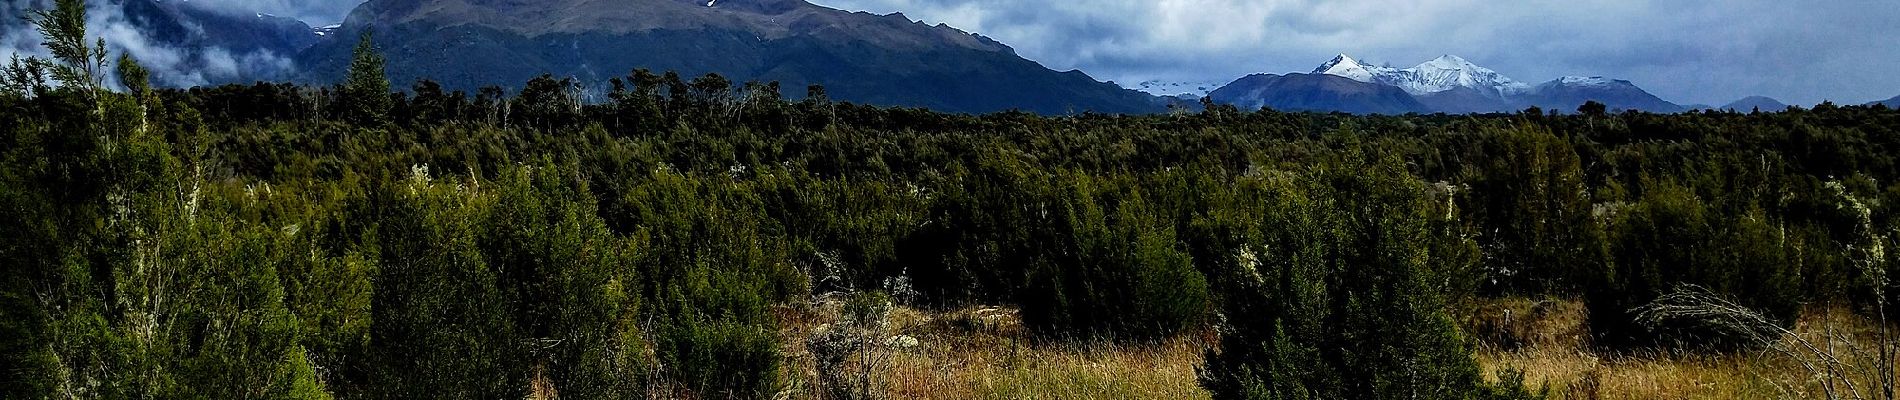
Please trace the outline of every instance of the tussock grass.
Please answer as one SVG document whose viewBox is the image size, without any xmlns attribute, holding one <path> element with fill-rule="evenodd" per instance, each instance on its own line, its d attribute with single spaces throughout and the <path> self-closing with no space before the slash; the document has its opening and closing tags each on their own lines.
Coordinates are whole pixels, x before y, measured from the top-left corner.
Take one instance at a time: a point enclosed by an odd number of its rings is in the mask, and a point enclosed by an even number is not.
<svg viewBox="0 0 1900 400">
<path fill-rule="evenodd" d="M 1145 345 L 1076 341 L 1039 344 L 1030 338 L 1013 309 L 1004 307 L 970 307 L 946 312 L 893 307 L 875 338 L 905 336 L 917 339 L 916 347 L 901 347 L 876 339 L 870 362 L 845 362 L 846 375 L 869 374 L 876 377 L 860 399 L 1204 399 L 1211 396 L 1197 384 L 1196 368 L 1215 337 L 1209 332 L 1199 332 Z M 1547 385 L 1554 399 L 1737 399 L 1828 398 L 1822 381 L 1784 353 L 1761 349 L 1727 353 L 1640 351 L 1616 354 L 1598 353 L 1589 341 L 1586 309 L 1577 299 L 1489 299 L 1467 309 L 1464 330 L 1479 342 L 1475 354 L 1487 378 L 1508 367 L 1524 371 L 1527 386 Z M 777 397 L 787 399 L 836 399 L 817 386 L 820 374 L 809 350 L 801 344 L 819 330 L 838 323 L 838 303 L 821 301 L 809 307 L 779 309 L 788 356 L 785 372 L 789 386 Z M 1816 306 L 1804 311 L 1791 336 L 1781 339 L 1792 344 L 1797 337 L 1833 350 L 1830 354 L 1856 366 L 1872 362 L 1848 350 L 1873 346 L 1878 338 L 1874 322 L 1844 308 Z"/>
<path fill-rule="evenodd" d="M 1489 375 L 1500 369 L 1515 368 L 1524 371 L 1527 385 L 1548 384 L 1554 399 L 1829 399 L 1822 379 L 1784 351 L 1756 350 L 1714 354 L 1655 351 L 1620 354 L 1602 354 L 1595 352 L 1587 341 L 1584 308 L 1574 300 L 1551 300 L 1546 303 L 1553 311 L 1527 321 L 1521 318 L 1530 304 L 1539 302 L 1522 299 L 1488 300 L 1466 324 L 1476 337 L 1487 337 L 1478 326 L 1511 326 L 1527 336 L 1515 338 L 1522 346 L 1500 345 L 1488 340 L 1480 344 L 1476 357 Z M 1872 348 L 1878 344 L 1876 323 L 1841 307 L 1817 306 L 1804 310 L 1791 336 L 1783 336 L 1775 346 L 1796 346 L 1797 338 L 1812 343 L 1832 343 L 1819 349 L 1849 365 L 1870 366 L 1880 361 L 1852 349 Z M 1498 319 L 1503 310 L 1510 310 L 1515 319 L 1509 324 L 1480 321 Z M 1866 377 L 1858 377 L 1856 385 L 1867 387 Z"/>
<path fill-rule="evenodd" d="M 1142 346 L 1099 342 L 1038 343 L 1030 338 L 1013 309 L 998 307 L 972 307 L 938 313 L 900 307 L 893 309 L 882 337 L 906 336 L 917 339 L 916 347 L 901 347 L 880 340 L 874 362 L 848 362 L 844 369 L 875 368 L 876 386 L 865 397 L 885 399 L 1203 399 L 1211 396 L 1197 385 L 1195 368 L 1200 364 L 1207 341 L 1206 335 L 1189 335 Z M 830 398 L 812 384 L 821 375 L 810 351 L 800 350 L 789 353 L 788 373 L 799 381 L 786 391 L 784 398 Z M 835 312 L 822 302 L 809 312 L 780 314 L 789 317 L 786 338 L 803 338 L 834 323 Z"/>
</svg>

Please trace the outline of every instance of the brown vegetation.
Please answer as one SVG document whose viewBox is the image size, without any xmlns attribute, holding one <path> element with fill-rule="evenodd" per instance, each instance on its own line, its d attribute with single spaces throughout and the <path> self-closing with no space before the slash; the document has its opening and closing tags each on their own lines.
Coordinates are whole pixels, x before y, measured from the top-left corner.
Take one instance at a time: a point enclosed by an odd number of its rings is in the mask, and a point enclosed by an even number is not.
<svg viewBox="0 0 1900 400">
<path fill-rule="evenodd" d="M 901 307 L 892 308 L 875 340 L 869 341 L 872 356 L 843 364 L 845 376 L 871 375 L 872 388 L 856 392 L 865 399 L 1202 399 L 1210 397 L 1196 382 L 1195 371 L 1209 342 L 1207 335 L 1186 335 L 1150 345 L 1131 345 L 1108 342 L 1039 343 L 1024 329 L 1014 308 L 975 306 L 946 311 L 932 311 Z M 810 347 L 790 345 L 806 342 L 819 332 L 839 326 L 841 301 L 819 301 L 805 310 L 779 309 L 785 328 L 782 336 L 787 344 L 787 381 L 793 383 L 779 396 L 789 398 L 836 398 L 814 384 L 829 372 L 820 370 Z M 915 339 L 913 347 L 904 338 Z"/>
</svg>

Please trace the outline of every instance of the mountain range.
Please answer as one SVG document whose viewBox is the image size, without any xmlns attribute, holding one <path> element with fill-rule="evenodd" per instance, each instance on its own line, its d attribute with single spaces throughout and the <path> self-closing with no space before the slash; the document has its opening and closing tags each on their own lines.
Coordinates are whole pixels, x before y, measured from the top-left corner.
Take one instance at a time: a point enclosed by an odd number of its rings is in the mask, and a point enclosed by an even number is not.
<svg viewBox="0 0 1900 400">
<path fill-rule="evenodd" d="M 884 106 L 924 107 L 939 111 L 981 113 L 1015 109 L 1046 114 L 1083 112 L 1142 113 L 1166 111 L 1163 99 L 1095 79 L 1080 71 L 1055 71 L 1019 56 L 1011 46 L 945 25 L 926 25 L 896 13 L 885 15 L 843 11 L 794 0 L 370 0 L 356 7 L 341 24 L 314 28 L 303 22 L 259 13 L 242 13 L 181 0 L 105 0 L 94 19 L 110 25 L 93 28 L 114 34 L 114 44 L 154 68 L 156 84 L 175 87 L 266 80 L 321 84 L 338 83 L 347 69 L 359 34 L 370 32 L 387 61 L 387 71 L 395 87 L 406 88 L 419 79 L 432 79 L 446 88 L 472 91 L 491 84 L 513 89 L 542 74 L 573 78 L 593 88 L 640 68 L 677 72 L 686 80 L 715 72 L 736 83 L 777 81 L 788 98 L 804 97 L 806 84 L 824 85 L 831 99 Z M 0 31 L 32 33 L 24 18 L 0 19 Z M 8 15 L 26 15 L 36 2 L 8 2 L 0 7 Z"/>
<path fill-rule="evenodd" d="M 1367 64 L 1342 54 L 1305 73 L 1247 75 L 1228 83 L 1144 81 L 1124 88 L 1074 70 L 1058 72 L 1021 57 L 1008 45 L 942 24 L 928 25 L 896 13 L 884 15 L 838 10 L 795 0 L 370 0 L 355 8 L 341 24 L 313 28 L 300 21 L 258 13 L 239 13 L 195 5 L 191 1 L 109 0 L 113 33 L 128 28 L 144 37 L 131 52 L 156 70 L 159 82 L 173 87 L 273 79 L 322 84 L 338 82 L 349 64 L 351 50 L 360 34 L 371 33 L 388 60 L 388 74 L 400 89 L 420 79 L 431 79 L 450 89 L 471 90 L 490 85 L 515 87 L 542 73 L 574 78 L 595 88 L 636 68 L 677 72 L 687 79 L 716 72 L 735 82 L 778 81 L 787 97 L 798 98 L 807 84 L 823 84 L 833 99 L 876 105 L 923 107 L 941 111 L 980 113 L 1015 109 L 1047 114 L 1082 112 L 1133 113 L 1161 112 L 1171 106 L 1197 106 L 1199 98 L 1246 108 L 1385 114 L 1514 112 L 1530 107 L 1569 113 L 1588 100 L 1602 102 L 1613 111 L 1677 112 L 1690 109 L 1779 110 L 1787 107 L 1772 99 L 1751 97 L 1722 107 L 1684 107 L 1659 98 L 1628 81 L 1601 77 L 1564 77 L 1537 84 L 1525 83 L 1457 56 L 1446 55 L 1406 68 Z M 0 21 L 5 32 L 26 32 L 23 20 Z M 10 2 L 0 9 L 24 13 L 24 3 Z M 1900 108 L 1900 97 L 1879 102 Z"/>
<path fill-rule="evenodd" d="M 1535 85 L 1526 84 L 1457 56 L 1447 55 L 1407 68 L 1369 65 L 1343 54 L 1321 65 L 1309 74 L 1253 75 L 1236 81 L 1210 94 L 1212 101 L 1249 108 L 1262 106 L 1287 110 L 1337 111 L 1357 113 L 1469 113 L 1512 112 L 1533 106 L 1568 113 L 1589 100 L 1604 103 L 1612 110 L 1634 110 L 1663 113 L 1683 111 L 1683 107 L 1660 99 L 1627 81 L 1598 77 L 1564 77 Z M 1324 84 L 1287 85 L 1278 80 L 1318 81 L 1315 75 L 1342 78 L 1358 85 L 1331 80 Z M 1411 101 L 1399 101 L 1398 95 L 1409 97 Z"/>
</svg>

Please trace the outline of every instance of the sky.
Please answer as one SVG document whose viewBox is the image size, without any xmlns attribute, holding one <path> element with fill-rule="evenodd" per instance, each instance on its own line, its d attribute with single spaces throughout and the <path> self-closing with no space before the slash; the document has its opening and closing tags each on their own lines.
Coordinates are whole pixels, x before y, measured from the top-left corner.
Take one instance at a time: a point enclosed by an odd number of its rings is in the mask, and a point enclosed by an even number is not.
<svg viewBox="0 0 1900 400">
<path fill-rule="evenodd" d="M 1014 47 L 1020 55 L 1059 71 L 1079 69 L 1098 79 L 1132 84 L 1150 80 L 1223 84 L 1250 73 L 1307 72 L 1341 52 L 1368 63 L 1406 67 L 1451 53 L 1531 84 L 1569 75 L 1624 78 L 1673 103 L 1721 105 L 1751 95 L 1766 95 L 1791 104 L 1808 106 L 1827 100 L 1853 105 L 1900 95 L 1900 45 L 1900 8 L 1891 0 L 1724 0 L 1720 1 L 1634 0 L 1279 0 L 809 0 L 823 6 L 882 14 L 897 12 L 931 24 L 942 23 L 991 37 Z M 315 26 L 340 22 L 359 2 L 347 0 L 180 0 L 243 12 L 262 12 L 297 18 Z M 0 48 L 18 44 L 0 37 Z"/>
</svg>

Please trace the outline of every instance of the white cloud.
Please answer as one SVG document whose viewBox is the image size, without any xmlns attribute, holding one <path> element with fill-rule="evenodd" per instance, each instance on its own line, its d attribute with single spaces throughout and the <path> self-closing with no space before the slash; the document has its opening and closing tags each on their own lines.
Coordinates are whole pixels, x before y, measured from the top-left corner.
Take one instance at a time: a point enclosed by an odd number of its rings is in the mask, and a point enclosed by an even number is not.
<svg viewBox="0 0 1900 400">
<path fill-rule="evenodd" d="M 263 50 L 240 53 L 217 47 L 191 47 L 155 40 L 133 24 L 121 9 L 108 3 L 95 2 L 88 5 L 87 20 L 88 42 L 104 38 L 111 56 L 108 62 L 116 62 L 118 53 L 129 55 L 151 72 L 154 83 L 169 86 L 195 86 L 242 79 L 262 78 L 267 79 L 285 75 L 294 69 L 294 63 L 288 58 Z M 40 43 L 43 39 L 31 25 L 23 20 L 0 23 L 0 32 L 6 35 L 0 39 L 0 61 L 17 55 L 22 58 L 33 56 L 49 58 L 50 54 Z M 24 1 L 8 3 L 5 7 L 8 11 L 26 15 L 32 10 L 51 5 Z M 108 76 L 108 84 L 118 85 L 115 77 Z"/>
</svg>

